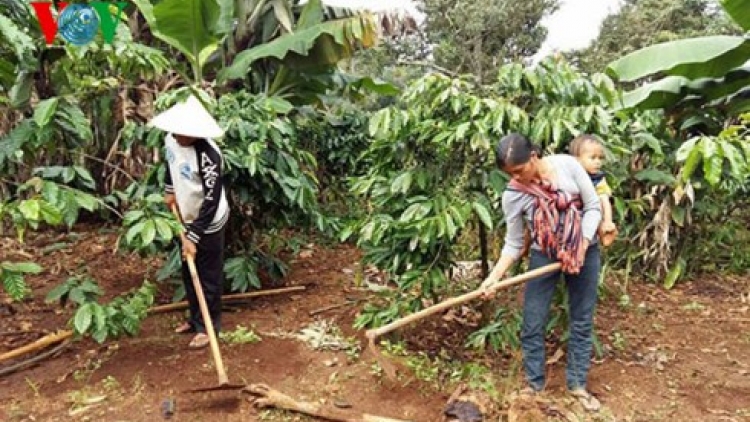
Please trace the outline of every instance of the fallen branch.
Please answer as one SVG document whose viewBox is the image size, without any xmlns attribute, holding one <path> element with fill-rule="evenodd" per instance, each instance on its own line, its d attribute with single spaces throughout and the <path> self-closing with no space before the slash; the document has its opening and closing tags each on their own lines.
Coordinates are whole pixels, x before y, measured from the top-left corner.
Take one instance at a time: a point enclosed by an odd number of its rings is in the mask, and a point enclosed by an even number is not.
<svg viewBox="0 0 750 422">
<path fill-rule="evenodd" d="M 286 293 L 305 290 L 306 286 L 296 286 L 277 289 L 271 289 L 253 292 L 228 295 L 222 297 L 222 302 L 227 303 L 240 302 L 252 298 Z M 153 307 L 149 309 L 149 314 L 154 314 L 171 312 L 188 308 L 187 300 L 175 303 Z"/>
<path fill-rule="evenodd" d="M 73 331 L 66 330 L 51 334 L 41 338 L 31 343 L 0 355 L 0 363 L 40 349 L 67 339 L 73 336 Z"/>
<path fill-rule="evenodd" d="M 0 355 L 0 362 L 10 360 L 18 357 L 44 348 L 72 337 L 73 332 L 68 330 L 50 334 L 22 347 L 12 350 Z M 291 292 L 305 290 L 306 286 L 296 286 L 291 287 L 230 295 L 225 296 L 221 299 L 225 302 L 239 302 L 250 298 Z M 149 309 L 149 315 L 174 311 L 189 307 L 186 301 L 171 304 L 153 307 Z"/>
<path fill-rule="evenodd" d="M 274 407 L 274 408 L 292 411 L 332 421 L 345 422 L 409 422 L 403 420 L 384 417 L 368 414 L 353 414 L 349 411 L 345 411 L 338 409 L 326 408 L 321 405 L 316 403 L 296 401 L 291 397 L 284 394 L 264 384 L 251 384 L 242 391 L 258 397 L 251 399 L 251 401 L 255 407 L 264 408 Z"/>
<path fill-rule="evenodd" d="M 423 61 L 417 61 L 399 60 L 398 63 L 400 65 L 407 65 L 414 66 L 427 67 L 437 71 L 446 75 L 453 78 L 457 77 L 457 73 L 429 62 Z"/>
<path fill-rule="evenodd" d="M 32 358 L 23 361 L 8 367 L 0 370 L 0 377 L 8 375 L 32 365 L 38 362 L 47 358 L 55 355 L 69 345 L 69 340 L 65 340 L 65 341 L 57 346 L 51 349 Z"/>
<path fill-rule="evenodd" d="M 309 312 L 309 315 L 312 316 L 332 310 L 340 308 L 347 306 L 354 305 L 360 301 L 358 300 L 348 300 L 348 301 L 341 303 L 320 308 Z"/>
<path fill-rule="evenodd" d="M 729 322 L 744 323 L 750 323 L 750 318 L 734 317 L 718 317 L 690 317 L 677 321 L 670 321 L 667 325 L 690 325 L 708 323 L 706 322 L 715 323 L 721 322 L 725 323 Z"/>
<path fill-rule="evenodd" d="M 0 332 L 0 337 L 11 336 L 19 336 L 26 335 L 34 333 L 43 333 L 43 330 L 30 329 L 29 330 L 13 331 Z"/>
</svg>

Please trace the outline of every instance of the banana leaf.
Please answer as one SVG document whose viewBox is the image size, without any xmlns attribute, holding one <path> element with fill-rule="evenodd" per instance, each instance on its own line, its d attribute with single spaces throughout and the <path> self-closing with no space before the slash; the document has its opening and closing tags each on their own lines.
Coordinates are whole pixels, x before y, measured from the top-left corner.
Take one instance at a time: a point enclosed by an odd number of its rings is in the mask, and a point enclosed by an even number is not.
<svg viewBox="0 0 750 422">
<path fill-rule="evenodd" d="M 154 36 L 184 53 L 193 66 L 196 74 L 196 79 L 201 79 L 201 69 L 211 55 L 219 47 L 220 37 L 213 31 L 219 29 L 219 17 L 230 13 L 225 4 L 222 10 L 216 0 L 164 0 L 155 5 L 151 4 L 149 0 L 133 0 L 136 5 L 146 20 Z"/>
<path fill-rule="evenodd" d="M 750 59 L 750 39 L 738 36 L 725 36 L 721 35 L 693 38 L 674 41 L 653 45 L 633 52 L 609 64 L 606 71 L 610 76 L 624 82 L 634 81 L 649 76 L 657 75 L 680 76 L 691 79 L 723 77 L 728 71 L 743 65 Z"/>
<path fill-rule="evenodd" d="M 688 106 L 688 99 L 704 104 L 721 99 L 726 99 L 750 87 L 750 67 L 744 66 L 728 72 L 723 78 L 704 78 L 692 81 L 682 77 L 670 76 L 652 83 L 647 84 L 624 94 L 621 108 L 655 109 Z"/>
<path fill-rule="evenodd" d="M 721 0 L 721 4 L 724 9 L 731 18 L 746 31 L 750 31 L 750 0 Z"/>
<path fill-rule="evenodd" d="M 690 81 L 689 79 L 677 76 L 670 76 L 652 83 L 647 84 L 626 93 L 622 96 L 622 102 L 619 108 L 624 109 L 638 108 L 641 109 L 655 109 L 668 108 L 676 103 L 684 97 L 687 93 L 687 87 Z"/>
<path fill-rule="evenodd" d="M 376 36 L 376 29 L 369 15 L 360 15 L 349 18 L 319 23 L 305 29 L 283 35 L 269 42 L 244 51 L 238 54 L 231 65 L 220 72 L 217 79 L 221 83 L 227 80 L 244 78 L 255 61 L 265 58 L 276 58 L 292 68 L 315 67 L 334 64 L 344 58 L 350 57 L 358 46 L 366 47 L 373 46 Z"/>
</svg>

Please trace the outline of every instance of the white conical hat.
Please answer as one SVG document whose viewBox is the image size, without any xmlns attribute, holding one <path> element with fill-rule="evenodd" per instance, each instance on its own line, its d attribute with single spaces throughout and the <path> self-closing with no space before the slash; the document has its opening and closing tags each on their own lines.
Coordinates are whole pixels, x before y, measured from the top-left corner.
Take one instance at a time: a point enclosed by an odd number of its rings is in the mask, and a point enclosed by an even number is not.
<svg viewBox="0 0 750 422">
<path fill-rule="evenodd" d="M 198 138 L 214 138 L 222 136 L 224 132 L 215 120 L 203 106 L 197 98 L 191 95 L 185 102 L 178 103 L 169 109 L 154 117 L 149 124 L 162 130 L 176 134 Z"/>
</svg>

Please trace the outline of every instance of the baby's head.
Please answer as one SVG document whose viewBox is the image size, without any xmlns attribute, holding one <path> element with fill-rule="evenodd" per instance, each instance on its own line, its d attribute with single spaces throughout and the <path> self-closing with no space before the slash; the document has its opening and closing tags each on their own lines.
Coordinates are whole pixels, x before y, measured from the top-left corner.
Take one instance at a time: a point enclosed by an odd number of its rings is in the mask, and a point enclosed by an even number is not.
<svg viewBox="0 0 750 422">
<path fill-rule="evenodd" d="M 593 135 L 586 134 L 577 136 L 570 144 L 569 149 L 570 154 L 577 158 L 584 168 L 590 174 L 596 174 L 601 170 L 605 157 L 605 153 L 603 144 L 599 138 Z"/>
</svg>

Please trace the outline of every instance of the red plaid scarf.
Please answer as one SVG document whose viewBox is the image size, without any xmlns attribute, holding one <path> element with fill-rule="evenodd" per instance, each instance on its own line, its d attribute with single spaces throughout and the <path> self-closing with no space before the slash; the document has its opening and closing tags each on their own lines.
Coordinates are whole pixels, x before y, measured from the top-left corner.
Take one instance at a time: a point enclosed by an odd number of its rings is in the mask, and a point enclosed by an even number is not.
<svg viewBox="0 0 750 422">
<path fill-rule="evenodd" d="M 544 181 L 540 184 L 524 185 L 512 179 L 509 185 L 511 189 L 532 195 L 534 199 L 532 215 L 532 238 L 549 258 L 555 258 L 562 263 L 563 268 L 578 269 L 583 265 L 583 255 L 578 253 L 582 249 L 583 238 L 581 226 L 583 204 L 579 195 L 573 195 L 558 189 L 551 183 Z M 564 213 L 562 219 L 560 213 Z"/>
</svg>

